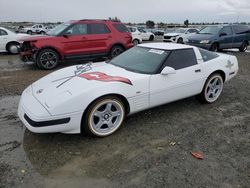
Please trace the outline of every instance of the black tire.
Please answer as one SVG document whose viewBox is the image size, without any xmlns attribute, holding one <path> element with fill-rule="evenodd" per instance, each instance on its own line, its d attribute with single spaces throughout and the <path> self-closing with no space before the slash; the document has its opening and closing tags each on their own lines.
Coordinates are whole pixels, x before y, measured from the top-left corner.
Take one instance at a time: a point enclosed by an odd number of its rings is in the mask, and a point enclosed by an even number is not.
<svg viewBox="0 0 250 188">
<path fill-rule="evenodd" d="M 28 29 L 27 34 L 32 35 L 33 32 L 30 30 L 29 31 Z"/>
<path fill-rule="evenodd" d="M 117 131 L 122 125 L 123 122 L 126 115 L 126 110 L 124 105 L 121 99 L 115 96 L 106 96 L 101 98 L 100 98 L 93 102 L 88 108 L 85 114 L 83 115 L 83 119 L 81 127 L 82 133 L 82 134 L 97 137 L 105 137 L 110 135 Z M 121 106 L 121 111 L 122 111 L 118 121 L 117 126 L 111 127 L 114 129 L 106 132 L 103 132 L 96 130 L 92 122 L 94 122 L 93 117 L 93 113 L 94 115 L 97 111 L 99 105 L 100 106 L 105 105 L 106 102 L 111 102 L 113 101 Z M 98 124 L 100 120 L 102 124 L 100 127 L 100 130 L 104 124 L 105 126 L 105 121 L 110 121 L 108 120 L 104 120 L 105 116 L 105 114 L 101 115 L 103 119 L 99 119 L 98 117 Z M 104 112 L 106 108 L 104 106 Z M 109 120 L 112 121 L 112 119 Z"/>
<path fill-rule="evenodd" d="M 183 44 L 183 38 L 180 37 L 177 41 L 177 43 L 182 44 Z"/>
<path fill-rule="evenodd" d="M 43 31 L 40 32 L 41 35 L 45 35 L 45 32 Z"/>
<path fill-rule="evenodd" d="M 7 44 L 6 47 L 7 52 L 11 54 L 18 54 L 19 53 L 19 49 L 18 49 L 20 45 L 18 42 L 11 42 Z"/>
<path fill-rule="evenodd" d="M 138 45 L 140 42 L 138 39 L 134 39 L 132 43 L 133 43 L 134 46 Z"/>
<path fill-rule="evenodd" d="M 210 104 L 214 102 L 219 98 L 221 93 L 223 89 L 224 83 L 222 75 L 218 73 L 213 73 L 215 74 L 210 75 L 206 81 L 204 86 L 202 92 L 198 95 L 196 97 L 201 103 Z M 208 91 L 208 87 L 210 87 L 209 84 L 211 84 L 211 81 L 214 81 L 212 80 L 216 78 L 218 78 L 221 84 L 221 88 L 220 91 L 218 90 L 219 93 L 217 93 L 218 97 L 217 95 L 214 99 L 209 100 L 208 97 L 208 95 L 206 94 Z M 217 90 L 215 89 L 214 89 L 215 91 Z"/>
<path fill-rule="evenodd" d="M 219 51 L 219 45 L 217 43 L 213 43 L 210 48 L 210 51 L 217 52 Z"/>
<path fill-rule="evenodd" d="M 246 41 L 244 41 L 239 49 L 240 52 L 245 52 L 247 50 L 248 44 Z"/>
<path fill-rule="evenodd" d="M 58 67 L 59 61 L 59 56 L 57 52 L 55 50 L 51 49 L 43 49 L 39 51 L 36 58 L 36 63 L 38 67 L 38 68 L 46 70 L 49 70 L 54 69 L 57 65 Z"/>
<path fill-rule="evenodd" d="M 115 45 L 115 47 L 114 45 L 110 51 L 109 55 L 109 59 L 112 59 L 117 56 L 124 52 L 126 50 L 121 46 L 119 45 Z"/>
<path fill-rule="evenodd" d="M 149 39 L 149 41 L 153 41 L 154 40 L 154 36 L 152 34 Z"/>
</svg>

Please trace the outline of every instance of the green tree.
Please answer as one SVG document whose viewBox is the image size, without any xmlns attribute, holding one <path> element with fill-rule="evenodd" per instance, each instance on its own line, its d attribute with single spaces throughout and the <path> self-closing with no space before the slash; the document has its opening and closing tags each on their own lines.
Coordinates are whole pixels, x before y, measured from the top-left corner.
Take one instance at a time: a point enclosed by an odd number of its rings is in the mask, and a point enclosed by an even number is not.
<svg viewBox="0 0 250 188">
<path fill-rule="evenodd" d="M 154 21 L 150 20 L 149 19 L 146 23 L 147 28 L 154 28 L 155 24 Z"/>
</svg>

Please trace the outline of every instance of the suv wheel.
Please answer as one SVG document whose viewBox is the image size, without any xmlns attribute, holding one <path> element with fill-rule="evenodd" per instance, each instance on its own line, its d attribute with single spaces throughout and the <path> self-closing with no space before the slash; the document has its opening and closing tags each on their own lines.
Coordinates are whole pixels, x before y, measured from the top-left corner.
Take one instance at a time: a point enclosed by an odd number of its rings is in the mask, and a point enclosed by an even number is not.
<svg viewBox="0 0 250 188">
<path fill-rule="evenodd" d="M 112 48 L 110 52 L 110 57 L 109 55 L 110 59 L 111 59 L 119 55 L 124 52 L 124 48 L 120 46 L 117 45 L 113 47 Z"/>
<path fill-rule="evenodd" d="M 177 41 L 177 43 L 182 44 L 183 44 L 183 38 L 179 38 Z"/>
<path fill-rule="evenodd" d="M 19 48 L 20 44 L 17 42 L 12 42 L 8 44 L 6 48 L 9 53 L 14 54 L 18 54 L 19 50 Z"/>
<path fill-rule="evenodd" d="M 244 41 L 239 49 L 240 52 L 245 52 L 247 49 L 248 45 L 246 41 Z"/>
<path fill-rule="evenodd" d="M 38 67 L 42 69 L 49 70 L 50 70 L 56 67 L 59 63 L 59 57 L 58 53 L 54 50 L 50 49 L 44 49 L 40 51 L 37 56 L 36 62 Z"/>
<path fill-rule="evenodd" d="M 210 51 L 217 52 L 219 51 L 219 47 L 217 43 L 213 43 L 210 48 Z"/>
</svg>

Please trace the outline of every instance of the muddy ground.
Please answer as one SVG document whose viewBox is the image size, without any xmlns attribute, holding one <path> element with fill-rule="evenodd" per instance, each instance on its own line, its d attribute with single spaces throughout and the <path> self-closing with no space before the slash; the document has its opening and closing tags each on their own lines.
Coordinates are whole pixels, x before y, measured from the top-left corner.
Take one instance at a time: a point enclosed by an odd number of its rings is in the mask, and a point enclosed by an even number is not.
<svg viewBox="0 0 250 188">
<path fill-rule="evenodd" d="M 33 134 L 26 129 L 17 117 L 17 107 L 21 92 L 32 82 L 49 73 L 48 71 L 41 71 L 30 65 L 25 65 L 20 62 L 17 56 L 0 55 L 0 164 L 0 187 L 123 187 L 198 187 L 202 188 L 211 187 L 231 188 L 250 187 L 250 60 L 250 53 L 232 52 L 238 57 L 240 69 L 237 77 L 225 85 L 221 98 L 215 103 L 211 105 L 202 105 L 193 97 L 136 114 L 127 118 L 123 126 L 116 134 L 103 139 L 84 137 L 80 135 L 48 134 Z M 190 151 L 200 151 L 204 153 L 204 160 L 197 160 L 191 156 Z"/>
</svg>

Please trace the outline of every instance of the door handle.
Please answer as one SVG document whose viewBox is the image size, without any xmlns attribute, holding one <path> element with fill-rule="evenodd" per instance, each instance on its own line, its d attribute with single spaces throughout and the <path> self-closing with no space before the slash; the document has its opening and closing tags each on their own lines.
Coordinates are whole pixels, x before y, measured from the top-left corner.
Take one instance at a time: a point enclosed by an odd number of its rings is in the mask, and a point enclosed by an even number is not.
<svg viewBox="0 0 250 188">
<path fill-rule="evenodd" d="M 201 69 L 197 69 L 196 68 L 195 73 L 197 73 L 201 72 Z"/>
</svg>

